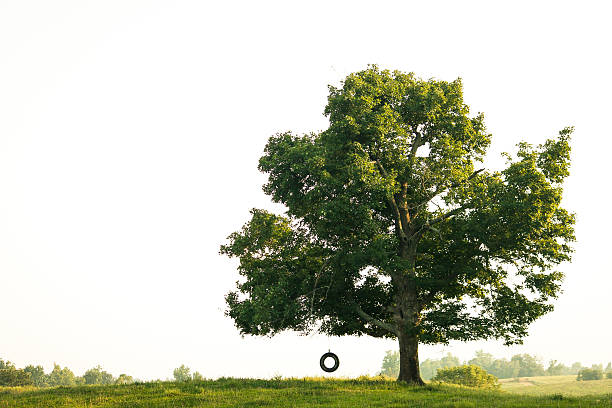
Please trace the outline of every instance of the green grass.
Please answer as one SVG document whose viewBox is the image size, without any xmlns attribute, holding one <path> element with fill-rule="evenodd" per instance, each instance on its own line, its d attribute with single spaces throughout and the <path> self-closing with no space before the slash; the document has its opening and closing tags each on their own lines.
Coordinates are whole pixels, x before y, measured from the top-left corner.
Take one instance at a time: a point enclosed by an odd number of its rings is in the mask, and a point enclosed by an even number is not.
<svg viewBox="0 0 612 408">
<path fill-rule="evenodd" d="M 556 395 L 541 396 L 522 395 L 501 391 L 486 391 L 446 385 L 430 385 L 423 387 L 406 386 L 393 381 L 369 379 L 341 380 L 301 379 L 269 380 L 237 379 L 220 379 L 215 381 L 197 381 L 185 383 L 159 382 L 129 385 L 60 387 L 49 389 L 39 389 L 27 387 L 15 388 L 0 388 L 0 408 L 108 407 L 153 408 L 206 407 L 409 407 L 539 407 L 612 407 L 612 394 L 571 397 Z"/>
<path fill-rule="evenodd" d="M 612 379 L 608 379 L 588 381 L 576 381 L 576 375 L 571 375 L 567 376 L 553 376 L 531 377 L 523 377 L 519 379 L 509 379 L 499 380 L 502 384 L 502 390 L 523 395 L 529 395 L 562 394 L 566 396 L 577 396 L 599 394 L 607 394 L 612 395 Z"/>
</svg>

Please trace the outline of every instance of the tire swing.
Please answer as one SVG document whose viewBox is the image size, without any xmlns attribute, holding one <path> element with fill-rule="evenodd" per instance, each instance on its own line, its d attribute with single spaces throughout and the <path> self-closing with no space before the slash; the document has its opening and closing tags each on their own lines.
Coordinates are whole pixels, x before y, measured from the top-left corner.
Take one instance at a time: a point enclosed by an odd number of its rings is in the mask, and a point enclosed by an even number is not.
<svg viewBox="0 0 612 408">
<path fill-rule="evenodd" d="M 333 372 L 337 370 L 339 366 L 339 360 L 338 356 L 330 351 L 326 352 L 328 353 L 323 354 L 321 358 L 320 359 L 320 366 L 322 370 L 329 373 Z M 334 361 L 334 365 L 330 367 L 329 367 L 325 365 L 325 360 L 328 358 L 332 358 Z"/>
<path fill-rule="evenodd" d="M 334 353 L 329 350 L 321 356 L 320 361 L 320 367 L 323 371 L 327 373 L 331 373 L 337 370 L 340 364 L 338 356 Z M 312 317 L 315 296 L 315 292 L 317 288 L 317 284 L 321 273 L 320 271 L 316 277 L 313 290 L 313 295 L 311 300 L 310 313 Z M 329 367 L 325 365 L 325 361 L 329 358 L 333 359 L 334 363 L 333 366 Z M 327 295 L 331 286 L 331 281 L 324 296 L 323 302 L 327 299 Z M 324 267 L 329 261 L 328 259 L 323 266 Z M 324 269 L 322 267 L 321 271 Z M 333 272 L 332 277 L 333 279 Z M 329 341 L 329 335 L 328 338 Z"/>
</svg>

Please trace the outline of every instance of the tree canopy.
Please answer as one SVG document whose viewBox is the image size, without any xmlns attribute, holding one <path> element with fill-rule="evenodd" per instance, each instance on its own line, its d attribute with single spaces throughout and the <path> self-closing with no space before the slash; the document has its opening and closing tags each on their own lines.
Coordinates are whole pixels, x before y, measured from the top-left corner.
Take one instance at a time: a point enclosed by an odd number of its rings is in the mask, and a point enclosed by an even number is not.
<svg viewBox="0 0 612 408">
<path fill-rule="evenodd" d="M 421 80 L 410 73 L 382 70 L 374 66 L 346 77 L 339 88 L 331 86 L 325 111 L 330 125 L 324 132 L 301 135 L 285 132 L 270 137 L 258 168 L 269 176 L 263 190 L 287 209 L 284 216 L 253 208 L 250 220 L 221 247 L 221 253 L 240 259 L 238 288 L 226 296 L 229 315 L 243 334 L 272 335 L 287 329 L 306 332 L 314 330 L 332 335 L 364 335 L 399 338 L 406 359 L 401 367 L 412 367 L 405 380 L 419 383 L 417 343 L 445 343 L 451 340 L 501 339 L 507 344 L 520 342 L 531 322 L 553 309 L 551 300 L 558 296 L 563 274 L 554 267 L 570 258 L 574 215 L 561 207 L 562 183 L 569 173 L 571 128 L 562 129 L 558 137 L 536 146 L 521 141 L 515 155 L 506 154 L 506 167 L 498 171 L 484 168 L 483 161 L 491 140 L 482 114 L 471 116 L 463 98 L 462 81 Z"/>
</svg>

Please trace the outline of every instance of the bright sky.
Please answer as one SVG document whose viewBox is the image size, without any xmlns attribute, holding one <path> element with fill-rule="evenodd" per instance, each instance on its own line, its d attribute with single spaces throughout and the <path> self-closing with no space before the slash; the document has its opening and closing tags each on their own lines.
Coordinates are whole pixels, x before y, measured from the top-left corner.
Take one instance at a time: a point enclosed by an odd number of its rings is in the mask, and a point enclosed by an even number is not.
<svg viewBox="0 0 612 408">
<path fill-rule="evenodd" d="M 207 377 L 230 376 L 321 375 L 317 359 L 330 348 L 340 356 L 339 377 L 377 372 L 385 350 L 398 348 L 394 341 L 363 338 L 283 335 L 272 338 L 242 338 L 224 313 L 223 297 L 237 281 L 236 262 L 218 255 L 219 245 L 246 221 L 251 207 L 276 209 L 260 189 L 266 178 L 255 169 L 267 138 L 278 131 L 316 132 L 328 126 L 323 113 L 329 84 L 336 84 L 349 73 L 366 68 L 368 63 L 446 80 L 463 77 L 466 101 L 474 112 L 483 111 L 493 136 L 492 161 L 522 139 L 537 144 L 569 124 L 575 126 L 572 173 L 567 182 L 564 206 L 577 213 L 577 241 L 573 263 L 560 267 L 568 275 L 555 311 L 532 325 L 524 346 L 507 348 L 496 342 L 454 343 L 447 346 L 421 347 L 421 360 L 451 352 L 466 360 L 480 348 L 502 357 L 523 351 L 566 362 L 596 363 L 611 361 L 612 268 L 609 261 L 610 201 L 611 103 L 610 6 L 600 1 L 563 2 L 349 1 L 319 2 L 259 1 L 53 1 L 4 0 L 0 2 L 0 357 L 22 366 L 34 362 L 50 370 L 54 361 L 80 374 L 99 363 L 115 375 L 125 372 L 142 379 L 171 377 L 172 369 L 183 363 Z"/>
</svg>

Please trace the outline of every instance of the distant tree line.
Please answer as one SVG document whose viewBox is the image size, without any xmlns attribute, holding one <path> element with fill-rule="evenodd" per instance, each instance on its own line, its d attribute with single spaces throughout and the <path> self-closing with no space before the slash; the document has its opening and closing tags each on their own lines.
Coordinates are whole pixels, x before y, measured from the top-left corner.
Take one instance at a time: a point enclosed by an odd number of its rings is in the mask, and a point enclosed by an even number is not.
<svg viewBox="0 0 612 408">
<path fill-rule="evenodd" d="M 86 371 L 82 376 L 77 376 L 67 367 L 61 368 L 59 364 L 54 364 L 53 370 L 46 374 L 42 366 L 29 365 L 20 369 L 15 367 L 13 363 L 0 359 L 0 386 L 24 386 L 47 387 L 61 386 L 92 385 L 129 384 L 143 381 L 135 380 L 132 376 L 125 374 L 120 374 L 117 378 L 106 371 L 99 365 Z M 179 382 L 204 380 L 203 375 L 196 371 L 192 373 L 189 367 L 183 365 L 173 370 L 173 376 L 175 381 Z"/>
<path fill-rule="evenodd" d="M 604 370 L 603 364 L 595 364 L 590 367 L 584 367 L 581 363 L 577 362 L 567 366 L 555 360 L 551 360 L 546 368 L 538 357 L 527 354 L 519 354 L 512 356 L 510 360 L 503 358 L 496 358 L 492 355 L 481 350 L 476 352 L 474 358 L 462 363 L 459 358 L 449 353 L 438 359 L 427 359 L 421 362 L 420 367 L 422 379 L 429 380 L 434 378 L 439 369 L 468 365 L 479 366 L 499 379 L 508 378 L 543 376 L 576 375 L 584 374 L 578 377 L 579 381 L 584 375 L 590 379 L 594 376 L 612 378 L 612 363 L 608 363 Z M 395 377 L 399 374 L 399 352 L 387 351 L 382 363 L 380 374 Z"/>
<path fill-rule="evenodd" d="M 29 365 L 21 369 L 16 368 L 13 363 L 0 359 L 0 386 L 22 386 L 29 385 L 39 387 L 68 386 L 77 385 L 90 385 L 129 384 L 134 382 L 134 378 L 126 374 L 121 374 L 116 378 L 111 374 L 105 371 L 99 365 L 86 371 L 82 376 L 77 376 L 67 367 L 61 368 L 59 364 L 54 364 L 53 370 L 46 374 L 42 366 Z"/>
</svg>

